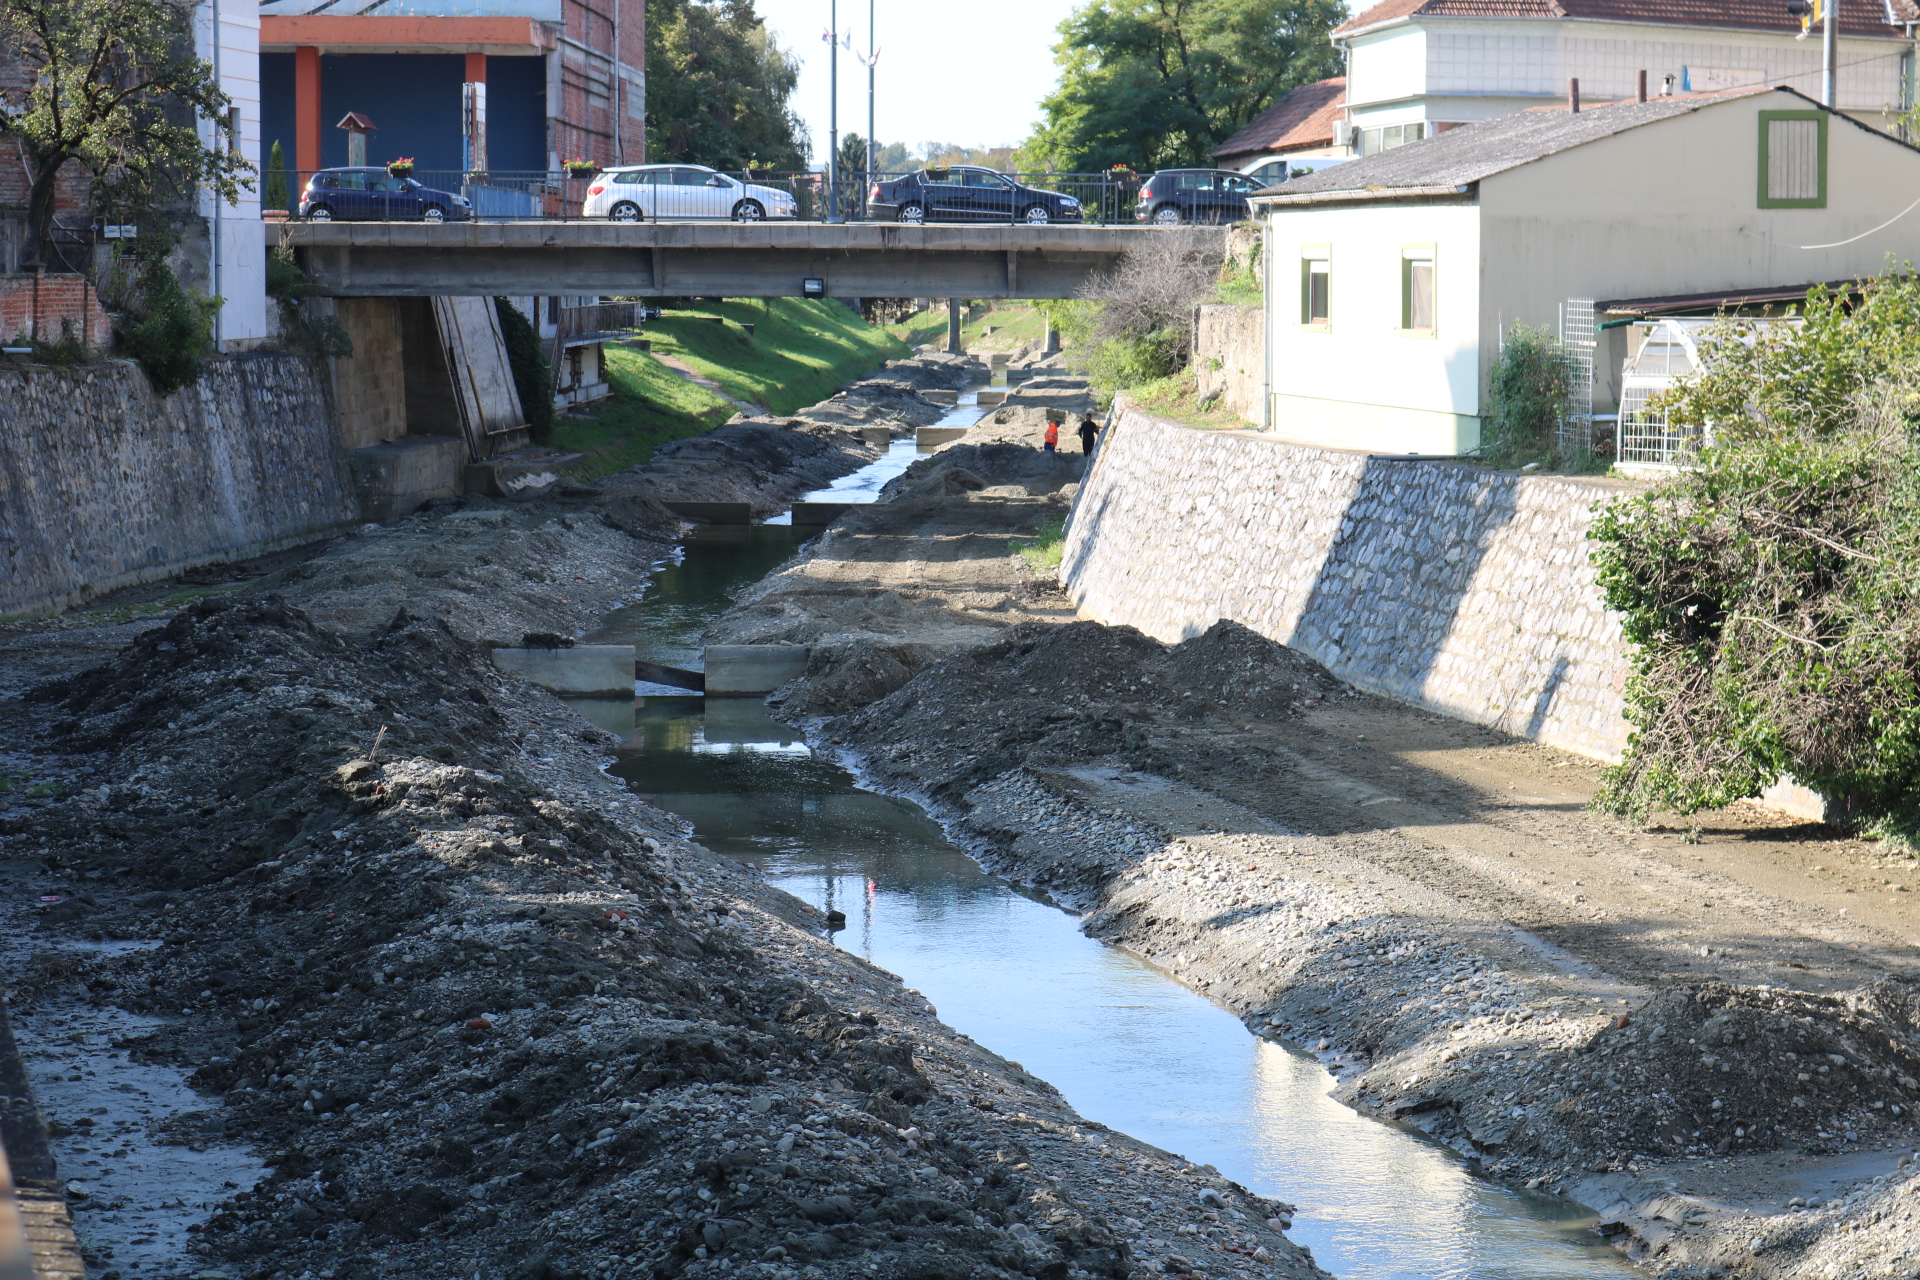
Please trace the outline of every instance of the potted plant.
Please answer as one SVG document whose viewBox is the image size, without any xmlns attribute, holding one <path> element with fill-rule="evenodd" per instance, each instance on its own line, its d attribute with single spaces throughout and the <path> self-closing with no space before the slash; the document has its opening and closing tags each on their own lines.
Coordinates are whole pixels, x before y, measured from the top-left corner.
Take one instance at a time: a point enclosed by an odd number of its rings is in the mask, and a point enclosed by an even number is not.
<svg viewBox="0 0 1920 1280">
<path fill-rule="evenodd" d="M 578 179 L 590 179 L 600 171 L 599 165 L 595 162 L 579 158 L 573 158 L 565 161 L 563 167 L 571 178 Z"/>
<path fill-rule="evenodd" d="M 412 157 L 394 159 L 388 162 L 387 169 L 390 175 L 396 178 L 410 178 L 414 170 L 414 161 Z"/>
<path fill-rule="evenodd" d="M 466 173 L 464 180 L 467 186 L 484 185 L 488 178 L 487 171 L 476 169 Z"/>
</svg>

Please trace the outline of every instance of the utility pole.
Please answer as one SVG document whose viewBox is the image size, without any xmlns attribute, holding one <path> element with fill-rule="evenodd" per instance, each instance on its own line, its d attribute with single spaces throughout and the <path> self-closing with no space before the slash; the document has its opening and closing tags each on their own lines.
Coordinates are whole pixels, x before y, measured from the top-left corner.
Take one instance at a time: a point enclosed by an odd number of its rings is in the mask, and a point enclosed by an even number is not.
<svg viewBox="0 0 1920 1280">
<path fill-rule="evenodd" d="M 865 178 L 869 185 L 873 180 L 875 161 L 875 63 L 877 59 L 874 37 L 875 0 L 869 0 L 869 52 L 866 61 L 868 73 L 869 104 L 866 149 Z"/>
<path fill-rule="evenodd" d="M 840 190 L 837 119 L 837 56 L 839 44 L 839 33 L 837 23 L 837 0 L 830 0 L 830 27 L 828 38 L 830 46 L 830 144 L 829 167 L 829 205 L 826 219 L 827 223 L 839 223 L 841 219 L 839 210 Z"/>
<path fill-rule="evenodd" d="M 1822 102 L 1831 110 L 1837 108 L 1837 11 L 1840 0 L 1822 0 L 1823 30 L 1823 85 Z"/>
</svg>

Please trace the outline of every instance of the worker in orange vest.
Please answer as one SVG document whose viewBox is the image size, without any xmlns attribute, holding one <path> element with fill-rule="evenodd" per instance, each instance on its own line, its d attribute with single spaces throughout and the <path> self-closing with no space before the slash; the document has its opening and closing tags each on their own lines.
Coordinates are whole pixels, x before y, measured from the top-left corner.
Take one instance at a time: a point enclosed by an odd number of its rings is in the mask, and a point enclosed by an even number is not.
<svg viewBox="0 0 1920 1280">
<path fill-rule="evenodd" d="M 1057 421 L 1048 420 L 1044 435 L 1044 451 L 1051 453 L 1056 452 L 1059 440 L 1060 425 Z"/>
</svg>

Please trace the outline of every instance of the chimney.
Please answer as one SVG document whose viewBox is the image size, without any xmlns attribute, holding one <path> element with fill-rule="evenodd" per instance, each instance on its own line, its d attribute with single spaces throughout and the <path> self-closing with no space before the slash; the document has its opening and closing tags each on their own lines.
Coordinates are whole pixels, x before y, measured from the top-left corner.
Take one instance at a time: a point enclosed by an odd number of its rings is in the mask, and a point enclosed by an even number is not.
<svg viewBox="0 0 1920 1280">
<path fill-rule="evenodd" d="M 1580 83 L 1578 78 L 1570 78 L 1568 82 L 1568 98 L 1571 112 L 1577 114 L 1581 111 L 1580 98 Z"/>
<path fill-rule="evenodd" d="M 1648 99 L 1648 72 L 1644 69 L 1637 71 L 1637 79 L 1636 100 L 1641 103 L 1645 103 Z"/>
</svg>

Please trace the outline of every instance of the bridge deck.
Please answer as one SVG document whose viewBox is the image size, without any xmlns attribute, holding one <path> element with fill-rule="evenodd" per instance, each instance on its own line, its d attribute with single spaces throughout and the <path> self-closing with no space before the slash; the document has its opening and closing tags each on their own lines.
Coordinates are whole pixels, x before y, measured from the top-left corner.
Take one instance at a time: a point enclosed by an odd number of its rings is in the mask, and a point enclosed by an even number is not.
<svg viewBox="0 0 1920 1280">
<path fill-rule="evenodd" d="M 335 296 L 584 294 L 607 293 L 646 296 L 804 296 L 807 279 L 823 281 L 825 297 L 877 296 L 1050 298 L 1070 296 L 1091 274 L 1114 264 L 1129 248 L 1170 232 L 1163 228 L 1059 225 L 946 225 L 678 222 L 625 224 L 567 221 L 426 224 L 401 222 L 288 223 L 283 234 L 316 280 Z M 1221 228 L 1191 228 L 1208 248 L 1225 246 Z"/>
</svg>

